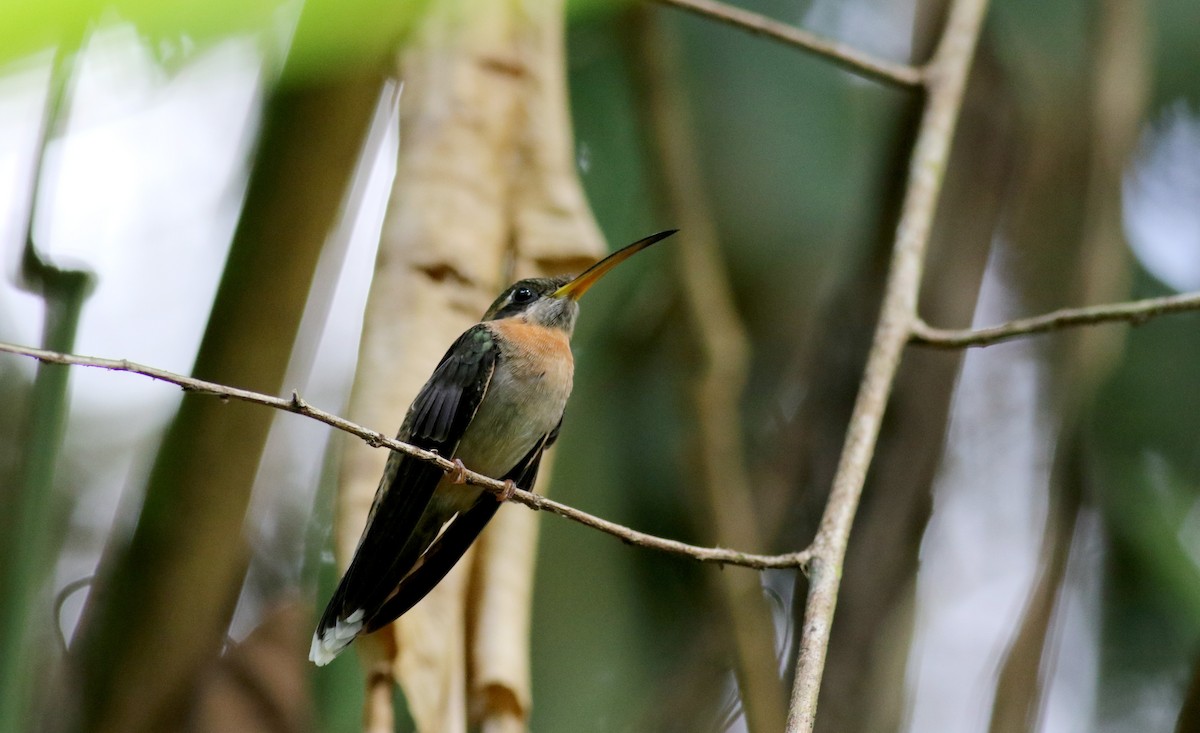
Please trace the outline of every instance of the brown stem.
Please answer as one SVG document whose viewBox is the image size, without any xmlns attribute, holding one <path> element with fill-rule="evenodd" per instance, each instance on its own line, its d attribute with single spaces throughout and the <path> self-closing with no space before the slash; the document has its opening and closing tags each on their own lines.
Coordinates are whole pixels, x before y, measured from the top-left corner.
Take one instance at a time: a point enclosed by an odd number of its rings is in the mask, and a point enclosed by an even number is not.
<svg viewBox="0 0 1200 733">
<path fill-rule="evenodd" d="M 686 241 L 676 248 L 683 301 L 699 356 L 696 371 L 690 378 L 696 423 L 691 464 L 718 542 L 735 546 L 750 546 L 761 541 L 762 533 L 753 502 L 744 447 L 740 405 L 750 357 L 749 338 L 734 305 L 732 287 L 721 260 L 719 238 L 699 167 L 694 136 L 678 63 L 677 39 L 654 13 L 642 12 L 636 17 L 636 38 L 640 60 L 643 113 L 661 165 L 663 190 L 671 220 L 679 226 Z M 739 691 L 750 731 L 777 731 L 784 725 L 785 697 L 779 677 L 771 615 L 758 578 L 750 573 L 721 573 L 717 581 L 735 653 Z"/>
</svg>

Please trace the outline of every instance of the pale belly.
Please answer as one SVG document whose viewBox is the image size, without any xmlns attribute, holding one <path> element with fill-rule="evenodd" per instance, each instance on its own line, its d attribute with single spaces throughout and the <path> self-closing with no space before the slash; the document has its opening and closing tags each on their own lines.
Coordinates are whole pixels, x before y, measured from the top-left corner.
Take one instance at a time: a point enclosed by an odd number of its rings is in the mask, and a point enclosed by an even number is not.
<svg viewBox="0 0 1200 733">
<path fill-rule="evenodd" d="M 566 369 L 553 369 L 546 373 L 532 373 L 500 366 L 489 385 L 487 394 L 454 454 L 469 469 L 500 480 L 549 433 L 559 424 L 571 389 L 571 372 L 569 364 Z M 472 505 L 481 492 L 478 487 L 453 484 L 448 477 L 440 482 L 436 496 L 437 511 L 451 513 L 463 511 Z"/>
</svg>

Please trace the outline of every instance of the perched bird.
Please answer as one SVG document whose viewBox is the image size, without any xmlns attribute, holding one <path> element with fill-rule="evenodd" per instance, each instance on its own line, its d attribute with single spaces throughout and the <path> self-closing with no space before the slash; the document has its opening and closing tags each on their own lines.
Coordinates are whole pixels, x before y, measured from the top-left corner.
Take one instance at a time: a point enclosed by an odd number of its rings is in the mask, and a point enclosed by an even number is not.
<svg viewBox="0 0 1200 733">
<path fill-rule="evenodd" d="M 649 236 L 604 258 L 573 279 L 566 277 L 525 279 L 510 286 L 492 304 L 479 323 L 466 330 L 449 349 L 409 409 L 396 438 L 453 459 L 460 470 L 447 474 L 435 465 L 398 452 L 390 454 L 354 557 L 322 616 L 313 637 L 309 659 L 324 666 L 360 634 L 376 631 L 411 609 L 447 574 L 495 513 L 501 499 L 464 483 L 464 467 L 531 490 L 544 450 L 556 440 L 572 385 L 573 359 L 569 342 L 579 311 L 578 298 L 618 263 L 674 233 L 675 229 Z"/>
</svg>

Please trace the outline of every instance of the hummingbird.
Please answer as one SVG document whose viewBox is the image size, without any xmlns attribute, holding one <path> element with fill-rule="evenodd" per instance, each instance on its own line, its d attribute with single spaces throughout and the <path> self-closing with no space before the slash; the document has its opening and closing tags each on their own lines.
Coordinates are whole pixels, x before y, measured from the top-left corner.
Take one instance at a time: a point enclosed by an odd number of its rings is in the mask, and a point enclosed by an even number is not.
<svg viewBox="0 0 1200 733">
<path fill-rule="evenodd" d="M 451 458 L 458 469 L 447 473 L 437 466 L 397 451 L 390 454 L 354 556 L 319 621 L 310 650 L 310 660 L 323 667 L 358 636 L 378 630 L 406 613 L 441 581 L 471 545 L 505 499 L 465 483 L 466 468 L 504 481 L 509 488 L 532 490 L 544 450 L 556 441 L 572 385 L 574 364 L 569 342 L 579 313 L 578 299 L 607 272 L 638 252 L 675 233 L 670 229 L 639 240 L 607 256 L 577 276 L 523 279 L 505 289 L 475 325 L 463 332 L 447 351 L 407 411 L 396 439 Z"/>
</svg>

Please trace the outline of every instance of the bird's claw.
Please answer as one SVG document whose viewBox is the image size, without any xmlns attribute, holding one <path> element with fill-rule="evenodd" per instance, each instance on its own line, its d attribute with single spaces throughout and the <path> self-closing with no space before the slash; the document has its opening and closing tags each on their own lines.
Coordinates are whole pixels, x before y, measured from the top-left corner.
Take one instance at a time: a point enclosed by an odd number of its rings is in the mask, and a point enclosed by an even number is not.
<svg viewBox="0 0 1200 733">
<path fill-rule="evenodd" d="M 506 502 L 512 499 L 515 494 L 517 487 L 514 481 L 510 479 L 506 479 L 504 482 L 504 488 L 495 494 L 497 501 L 502 502 Z"/>
<path fill-rule="evenodd" d="M 459 485 L 467 483 L 467 469 L 461 459 L 456 458 L 452 460 L 456 468 L 450 473 L 453 477 L 452 482 Z"/>
</svg>

